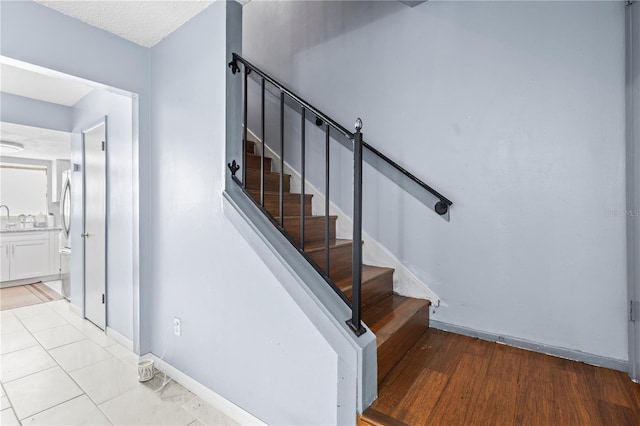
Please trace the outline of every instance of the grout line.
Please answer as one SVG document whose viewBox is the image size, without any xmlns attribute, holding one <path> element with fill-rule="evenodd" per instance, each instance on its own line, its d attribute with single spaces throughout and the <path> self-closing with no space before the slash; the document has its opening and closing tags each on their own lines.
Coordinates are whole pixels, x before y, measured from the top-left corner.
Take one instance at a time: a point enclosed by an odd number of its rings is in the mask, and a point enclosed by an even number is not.
<svg viewBox="0 0 640 426">
<path fill-rule="evenodd" d="M 27 374 L 23 376 L 7 381 L 6 380 L 2 383 L 7 384 L 12 383 L 21 379 L 26 378 L 39 373 L 42 372 L 58 367 L 60 365 L 53 365 L 53 366 L 45 368 L 41 370 Z"/>
<path fill-rule="evenodd" d="M 63 371 L 66 375 L 82 392 L 81 394 L 46 408 L 36 413 L 31 414 L 23 419 L 19 419 L 14 410 L 14 415 L 22 425 L 22 420 L 35 416 L 43 412 L 78 398 L 85 394 L 89 400 L 103 415 L 113 426 L 114 422 L 102 408 L 102 405 L 127 393 L 134 390 L 137 386 L 122 392 L 98 404 L 91 397 L 85 390 L 58 361 L 51 355 L 50 350 L 61 348 L 79 342 L 83 340 L 68 343 L 64 345 L 58 346 L 49 350 L 44 348 L 40 342 L 35 338 L 34 333 L 30 331 L 18 316 L 12 313 L 30 335 L 35 339 L 36 345 L 26 348 L 20 350 L 28 349 L 39 345 L 55 363 L 56 365 L 21 377 L 13 380 L 11 382 L 58 367 Z M 123 348 L 135 356 L 138 355 L 114 340 L 113 344 L 105 347 L 101 346 L 87 335 L 79 328 L 70 322 L 63 316 L 59 314 L 48 306 L 45 306 L 49 309 L 65 320 L 66 324 L 39 331 L 35 333 L 61 327 L 68 324 L 85 335 L 86 339 L 97 345 L 102 349 L 109 353 L 111 358 L 103 359 L 77 369 L 73 370 L 73 372 L 96 365 L 96 364 L 113 359 L 117 360 L 124 365 L 128 365 L 128 361 L 118 357 L 106 350 L 106 348 L 117 345 Z M 184 406 L 194 399 L 199 397 L 184 386 L 182 387 L 190 394 L 194 397 L 182 404 L 179 404 L 171 398 L 167 399 L 172 402 L 178 407 L 194 418 L 192 422 L 196 420 L 205 423 L 204 420 L 186 410 Z M 211 407 L 218 412 L 223 413 L 219 410 L 200 398 L 202 402 Z M 5 389 L 5 393 L 13 411 L 13 406 Z M 181 385 L 172 378 L 175 383 Z M 145 386 L 142 384 L 138 384 L 138 386 Z M 86 320 L 81 318 L 82 322 Z M 92 324 L 93 327 L 98 327 Z"/>
<path fill-rule="evenodd" d="M 80 395 L 78 395 L 67 400 L 56 404 L 52 406 L 33 414 L 31 414 L 21 419 L 16 416 L 21 424 L 22 424 L 22 420 L 35 416 L 55 407 L 56 407 L 81 397 L 86 394 L 84 392 Z"/>
<path fill-rule="evenodd" d="M 48 350 L 43 347 L 33 334 L 24 324 L 20 318 L 14 313 L 13 314 L 18 320 L 26 330 L 38 343 L 38 344 L 57 365 L 22 377 L 20 378 L 26 377 L 51 369 L 56 368 L 56 366 L 62 370 L 67 376 L 82 392 L 82 394 L 77 396 L 87 395 L 90 401 L 99 409 L 100 408 L 91 398 L 86 392 L 82 386 L 74 380 L 74 379 L 55 358 L 50 354 Z M 55 405 L 32 415 L 32 416 L 40 413 L 49 409 L 67 402 L 71 400 L 77 398 L 75 397 L 68 400 Z M 100 410 L 110 423 L 113 424 L 110 418 L 101 410 Z M 74 326 L 67 319 L 60 315 L 55 313 L 65 320 L 68 324 Z M 16 420 L 17 418 L 20 424 L 22 424 L 21 418 L 20 420 L 16 414 Z M 81 368 L 89 367 L 88 366 L 96 364 L 97 362 L 86 366 Z M 55 312 L 54 310 L 47 306 L 45 306 L 49 309 Z M 8 399 L 8 395 L 5 389 L 5 393 Z M 109 355 L 115 358 L 110 352 Z M 16 379 L 12 381 L 19 380 L 20 379 Z M 14 409 L 14 416 L 16 413 Z M 13 404 L 11 404 L 11 405 L 13 409 Z M 72 342 L 71 344 L 76 342 Z M 86 337 L 89 338 L 89 336 Z"/>
</svg>

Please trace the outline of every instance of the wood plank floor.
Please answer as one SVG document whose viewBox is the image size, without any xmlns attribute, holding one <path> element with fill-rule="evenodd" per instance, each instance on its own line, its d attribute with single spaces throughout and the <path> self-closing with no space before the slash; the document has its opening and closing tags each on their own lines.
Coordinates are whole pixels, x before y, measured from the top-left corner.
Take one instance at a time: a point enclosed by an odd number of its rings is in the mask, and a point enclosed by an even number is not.
<svg viewBox="0 0 640 426">
<path fill-rule="evenodd" d="M 371 409 L 411 425 L 640 425 L 640 385 L 632 382 L 626 373 L 611 370 L 433 329 L 429 329 L 410 351 L 399 365 L 393 369 L 379 387 L 379 397 Z"/>
</svg>

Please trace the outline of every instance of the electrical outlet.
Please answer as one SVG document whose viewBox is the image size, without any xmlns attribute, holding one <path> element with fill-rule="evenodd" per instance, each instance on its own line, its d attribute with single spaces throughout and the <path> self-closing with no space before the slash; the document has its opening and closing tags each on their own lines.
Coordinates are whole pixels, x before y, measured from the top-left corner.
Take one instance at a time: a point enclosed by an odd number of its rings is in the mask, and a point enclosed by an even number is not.
<svg viewBox="0 0 640 426">
<path fill-rule="evenodd" d="M 177 336 L 181 336 L 181 319 L 177 317 L 174 317 L 173 322 L 174 330 L 174 334 Z"/>
</svg>

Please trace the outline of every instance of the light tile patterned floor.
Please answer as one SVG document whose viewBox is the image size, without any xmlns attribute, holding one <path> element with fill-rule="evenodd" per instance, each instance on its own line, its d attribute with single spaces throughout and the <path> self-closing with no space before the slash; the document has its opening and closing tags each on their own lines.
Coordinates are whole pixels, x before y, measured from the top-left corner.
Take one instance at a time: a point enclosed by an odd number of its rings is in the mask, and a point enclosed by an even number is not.
<svg viewBox="0 0 640 426">
<path fill-rule="evenodd" d="M 7 425 L 235 425 L 238 424 L 172 380 L 161 392 L 155 392 L 163 383 L 164 375 L 160 372 L 150 382 L 142 383 L 137 382 L 137 355 L 117 343 L 92 324 L 69 311 L 69 304 L 66 299 L 0 312 L 0 424 Z"/>
</svg>

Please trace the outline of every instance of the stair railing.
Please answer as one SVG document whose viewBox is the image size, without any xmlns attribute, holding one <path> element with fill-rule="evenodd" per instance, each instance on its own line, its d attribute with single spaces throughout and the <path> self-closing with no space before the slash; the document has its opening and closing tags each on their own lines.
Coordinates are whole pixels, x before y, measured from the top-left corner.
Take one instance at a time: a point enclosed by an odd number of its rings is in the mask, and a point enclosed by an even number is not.
<svg viewBox="0 0 640 426">
<path fill-rule="evenodd" d="M 442 216 L 448 213 L 452 202 L 376 149 L 363 141 L 362 122 L 359 117 L 355 122 L 355 134 L 349 131 L 334 120 L 239 55 L 234 53 L 231 61 L 228 65 L 234 75 L 240 71 L 240 64 L 243 69 L 243 102 L 242 181 L 235 175 L 241 167 L 234 158 L 228 165 L 232 175 L 232 179 L 293 245 L 299 252 L 316 270 L 351 309 L 352 316 L 346 323 L 356 335 L 361 336 L 366 330 L 361 323 L 362 299 L 362 191 L 363 147 L 433 196 L 438 200 L 432 207 L 436 213 Z M 352 295 L 351 301 L 330 278 L 330 190 L 330 142 L 332 131 L 352 142 L 353 158 L 354 181 L 353 200 Z M 305 131 L 308 114 L 315 116 L 316 125 L 324 127 L 325 139 L 324 243 L 324 271 L 305 253 L 305 223 L 306 135 Z M 300 241 L 293 241 L 284 228 L 284 112 L 285 103 L 300 107 L 301 121 L 301 138 L 300 142 L 301 154 L 300 232 Z M 280 118 L 279 163 L 280 161 L 278 218 L 277 219 L 265 208 L 265 156 L 266 138 L 265 101 L 266 83 L 271 84 L 279 94 Z M 262 141 L 262 149 L 260 153 L 260 178 L 259 201 L 254 198 L 248 186 L 247 173 L 248 121 L 248 76 L 254 72 L 260 82 L 261 97 L 260 102 L 260 114 Z"/>
</svg>

